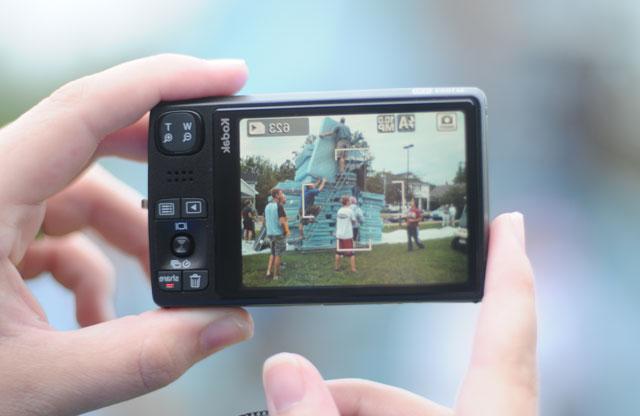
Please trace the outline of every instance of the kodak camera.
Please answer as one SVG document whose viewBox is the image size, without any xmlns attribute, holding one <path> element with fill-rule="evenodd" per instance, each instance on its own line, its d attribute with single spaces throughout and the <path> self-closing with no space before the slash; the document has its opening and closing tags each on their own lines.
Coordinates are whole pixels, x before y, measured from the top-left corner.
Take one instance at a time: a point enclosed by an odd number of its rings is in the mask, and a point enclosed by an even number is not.
<svg viewBox="0 0 640 416">
<path fill-rule="evenodd" d="M 473 88 L 417 88 L 407 89 L 225 97 L 161 103 L 152 110 L 149 124 L 148 175 L 149 240 L 153 297 L 158 306 L 169 306 L 446 301 L 478 301 L 482 298 L 487 247 L 487 203 L 485 130 L 487 106 L 483 92 Z"/>
</svg>

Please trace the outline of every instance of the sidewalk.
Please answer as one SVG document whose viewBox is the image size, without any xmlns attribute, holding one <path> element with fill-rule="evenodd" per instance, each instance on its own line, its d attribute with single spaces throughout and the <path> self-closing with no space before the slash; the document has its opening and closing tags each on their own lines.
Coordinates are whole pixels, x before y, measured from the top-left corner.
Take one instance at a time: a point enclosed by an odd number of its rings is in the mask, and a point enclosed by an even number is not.
<svg viewBox="0 0 640 416">
<path fill-rule="evenodd" d="M 419 236 L 420 240 L 429 240 L 453 237 L 455 234 L 455 228 L 448 225 L 447 227 L 435 229 L 427 229 L 419 230 Z M 407 243 L 407 232 L 405 228 L 382 234 L 382 240 L 373 244 L 375 245 L 389 243 Z"/>
</svg>

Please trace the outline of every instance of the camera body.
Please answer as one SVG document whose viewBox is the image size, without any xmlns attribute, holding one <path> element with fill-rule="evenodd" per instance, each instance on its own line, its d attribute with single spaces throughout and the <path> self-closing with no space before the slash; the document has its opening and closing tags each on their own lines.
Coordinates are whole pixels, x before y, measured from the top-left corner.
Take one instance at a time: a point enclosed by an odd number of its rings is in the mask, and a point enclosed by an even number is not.
<svg viewBox="0 0 640 416">
<path fill-rule="evenodd" d="M 150 113 L 148 152 L 148 204 L 151 281 L 154 301 L 161 306 L 170 306 L 447 301 L 477 301 L 482 299 L 488 237 L 485 130 L 487 106 L 484 94 L 476 88 L 418 88 L 404 89 L 219 97 L 158 104 Z"/>
</svg>

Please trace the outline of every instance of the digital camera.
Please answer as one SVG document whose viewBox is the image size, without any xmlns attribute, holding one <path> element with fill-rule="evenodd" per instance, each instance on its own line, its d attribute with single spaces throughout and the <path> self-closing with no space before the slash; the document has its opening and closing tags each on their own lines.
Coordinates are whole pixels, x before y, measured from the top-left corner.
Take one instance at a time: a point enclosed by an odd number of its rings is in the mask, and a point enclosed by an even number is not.
<svg viewBox="0 0 640 416">
<path fill-rule="evenodd" d="M 416 88 L 404 89 L 218 97 L 158 104 L 150 113 L 148 151 L 148 207 L 151 275 L 154 301 L 162 306 L 449 301 L 478 301 L 482 298 L 488 237 L 485 130 L 487 109 L 484 93 L 474 88 Z"/>
</svg>

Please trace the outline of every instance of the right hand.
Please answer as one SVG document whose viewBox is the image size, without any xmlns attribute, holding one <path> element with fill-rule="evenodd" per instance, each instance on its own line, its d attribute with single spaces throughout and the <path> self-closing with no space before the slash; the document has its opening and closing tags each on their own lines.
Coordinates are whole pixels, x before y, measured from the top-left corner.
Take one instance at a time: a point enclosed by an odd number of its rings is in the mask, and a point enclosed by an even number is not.
<svg viewBox="0 0 640 416">
<path fill-rule="evenodd" d="M 470 416 L 531 416 L 537 414 L 538 396 L 536 361 L 536 320 L 533 276 L 529 261 L 525 253 L 523 220 L 521 214 L 507 214 L 496 218 L 491 227 L 491 237 L 484 299 L 482 304 L 469 368 L 454 409 L 450 409 L 404 390 L 368 381 L 348 379 L 325 382 L 316 368 L 303 357 L 293 354 L 279 354 L 267 360 L 264 366 L 263 379 L 270 416 L 377 416 L 400 415 L 449 416 L 453 415 Z"/>
</svg>

